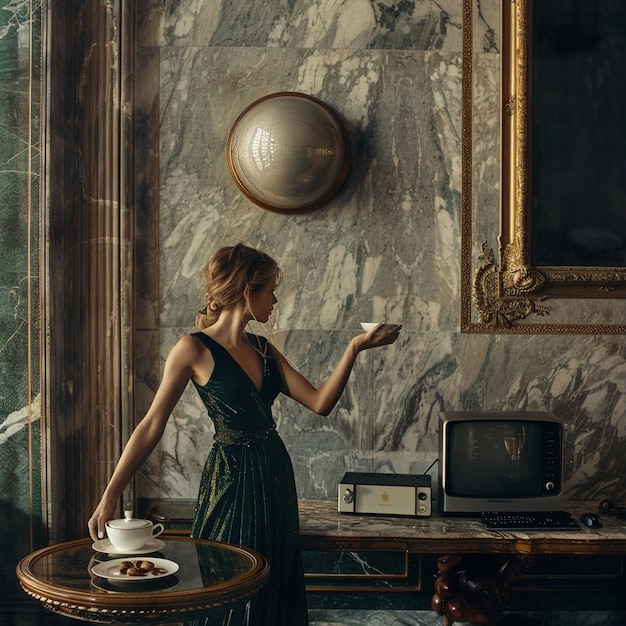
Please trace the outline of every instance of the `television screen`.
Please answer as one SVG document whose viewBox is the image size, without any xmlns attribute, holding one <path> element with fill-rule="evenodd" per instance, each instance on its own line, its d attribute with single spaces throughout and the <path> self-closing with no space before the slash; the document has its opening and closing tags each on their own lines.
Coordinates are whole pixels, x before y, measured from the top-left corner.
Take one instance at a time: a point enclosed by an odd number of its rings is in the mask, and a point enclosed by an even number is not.
<svg viewBox="0 0 626 626">
<path fill-rule="evenodd" d="M 543 477 L 541 459 L 542 425 L 536 422 L 506 421 L 467 421 L 452 424 L 449 431 L 448 462 L 448 477 L 447 490 L 450 495 L 465 497 L 480 497 L 493 498 L 538 495 L 541 491 Z"/>
<path fill-rule="evenodd" d="M 543 412 L 471 411 L 444 412 L 440 415 L 439 446 L 440 455 L 439 500 L 441 512 L 466 514 L 489 511 L 553 511 L 562 509 L 562 421 L 552 414 Z"/>
</svg>

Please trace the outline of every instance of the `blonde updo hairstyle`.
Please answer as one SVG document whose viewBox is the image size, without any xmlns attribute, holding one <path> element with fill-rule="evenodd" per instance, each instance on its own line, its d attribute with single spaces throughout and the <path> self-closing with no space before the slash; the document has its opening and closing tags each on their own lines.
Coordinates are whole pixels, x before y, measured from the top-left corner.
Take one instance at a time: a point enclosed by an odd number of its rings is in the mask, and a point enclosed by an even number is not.
<svg viewBox="0 0 626 626">
<path fill-rule="evenodd" d="M 265 253 L 240 243 L 236 245 L 220 248 L 210 257 L 204 269 L 204 276 L 206 295 L 206 306 L 198 312 L 196 319 L 196 327 L 200 330 L 207 328 L 216 322 L 222 310 L 236 305 L 250 293 L 255 293 L 275 277 L 278 284 L 282 278 L 282 274 L 275 261 Z"/>
</svg>

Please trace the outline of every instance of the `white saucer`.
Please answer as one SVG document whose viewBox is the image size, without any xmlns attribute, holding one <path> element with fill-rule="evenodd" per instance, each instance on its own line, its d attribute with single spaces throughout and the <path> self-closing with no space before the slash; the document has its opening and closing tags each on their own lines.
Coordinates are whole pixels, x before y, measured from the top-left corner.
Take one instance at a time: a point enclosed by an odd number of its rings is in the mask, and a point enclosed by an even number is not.
<svg viewBox="0 0 626 626">
<path fill-rule="evenodd" d="M 91 572 L 93 575 L 105 578 L 110 581 L 129 583 L 152 581 L 160 579 L 171 575 L 178 571 L 179 565 L 172 561 L 160 558 L 151 558 L 150 561 L 154 563 L 155 567 L 165 570 L 163 573 L 154 574 L 150 573 L 143 576 L 130 576 L 120 573 L 119 565 L 127 559 L 117 559 L 96 564 L 92 567 Z"/>
<path fill-rule="evenodd" d="M 157 538 L 149 540 L 142 548 L 137 550 L 121 551 L 115 549 L 108 538 L 106 538 L 101 540 L 97 541 L 92 544 L 93 549 L 99 552 L 111 554 L 136 555 L 147 554 L 161 550 L 166 545 L 163 541 Z"/>
</svg>

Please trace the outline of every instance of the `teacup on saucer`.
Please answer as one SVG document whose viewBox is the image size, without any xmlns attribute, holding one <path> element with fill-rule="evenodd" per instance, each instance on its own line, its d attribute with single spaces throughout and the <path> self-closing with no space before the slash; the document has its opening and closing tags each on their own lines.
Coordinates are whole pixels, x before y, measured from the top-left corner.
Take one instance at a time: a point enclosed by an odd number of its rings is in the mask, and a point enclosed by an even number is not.
<svg viewBox="0 0 626 626">
<path fill-rule="evenodd" d="M 131 511 L 125 511 L 125 518 L 106 521 L 105 527 L 107 536 L 115 550 L 119 553 L 125 553 L 129 554 L 137 550 L 141 550 L 152 540 L 162 533 L 165 529 L 162 523 L 153 524 L 153 522 L 147 519 L 134 518 Z"/>
</svg>

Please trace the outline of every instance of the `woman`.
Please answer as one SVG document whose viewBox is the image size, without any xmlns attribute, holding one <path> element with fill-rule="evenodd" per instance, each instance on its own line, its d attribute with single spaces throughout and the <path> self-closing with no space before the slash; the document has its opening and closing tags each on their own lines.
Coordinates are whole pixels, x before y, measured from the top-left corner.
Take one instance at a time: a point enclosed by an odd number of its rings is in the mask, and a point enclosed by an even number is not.
<svg viewBox="0 0 626 626">
<path fill-rule="evenodd" d="M 263 337 L 246 332 L 245 328 L 250 319 L 266 323 L 276 302 L 274 291 L 281 279 L 281 272 L 274 260 L 264 253 L 241 244 L 216 251 L 205 267 L 207 306 L 200 312 L 196 321 L 199 332 L 181 338 L 173 348 L 166 361 L 162 380 L 150 408 L 129 439 L 110 481 L 88 524 L 93 540 L 104 537 L 105 523 L 113 516 L 124 488 L 158 443 L 171 413 L 189 381 L 193 382 L 215 426 L 215 439 L 204 468 L 191 536 L 235 543 L 257 550 L 267 558 L 270 565 L 269 581 L 252 604 L 249 615 L 227 615 L 224 624 L 249 624 L 268 626 L 296 626 L 308 624 L 299 539 L 297 498 L 291 461 L 278 432 L 270 410 L 274 400 L 281 391 L 319 415 L 329 415 L 343 391 L 357 355 L 362 350 L 393 343 L 398 337 L 400 325 L 357 335 L 352 338 L 338 364 L 326 380 L 317 388 L 291 366 L 282 354 Z"/>
</svg>

